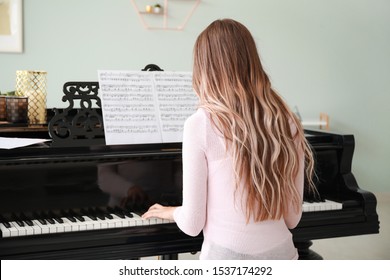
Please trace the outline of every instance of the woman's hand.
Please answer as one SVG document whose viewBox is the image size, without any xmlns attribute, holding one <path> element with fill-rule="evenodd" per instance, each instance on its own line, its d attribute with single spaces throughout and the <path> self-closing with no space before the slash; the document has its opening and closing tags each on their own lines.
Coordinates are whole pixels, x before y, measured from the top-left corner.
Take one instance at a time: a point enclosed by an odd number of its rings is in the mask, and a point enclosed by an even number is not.
<svg viewBox="0 0 390 280">
<path fill-rule="evenodd" d="M 142 218 L 146 218 L 145 219 L 154 217 L 155 218 L 166 219 L 170 220 L 174 220 L 173 217 L 173 213 L 176 208 L 177 207 L 163 206 L 159 204 L 154 204 L 149 208 L 147 212 L 142 215 Z"/>
</svg>

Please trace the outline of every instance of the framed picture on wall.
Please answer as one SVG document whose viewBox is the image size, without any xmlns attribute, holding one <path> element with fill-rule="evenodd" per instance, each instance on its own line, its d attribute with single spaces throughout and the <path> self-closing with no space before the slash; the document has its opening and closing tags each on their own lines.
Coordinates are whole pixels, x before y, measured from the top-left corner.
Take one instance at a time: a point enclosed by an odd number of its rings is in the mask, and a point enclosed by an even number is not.
<svg viewBox="0 0 390 280">
<path fill-rule="evenodd" d="M 23 23 L 22 14 L 23 16 L 22 7 L 22 0 L 0 0 L 0 52 L 23 52 Z"/>
</svg>

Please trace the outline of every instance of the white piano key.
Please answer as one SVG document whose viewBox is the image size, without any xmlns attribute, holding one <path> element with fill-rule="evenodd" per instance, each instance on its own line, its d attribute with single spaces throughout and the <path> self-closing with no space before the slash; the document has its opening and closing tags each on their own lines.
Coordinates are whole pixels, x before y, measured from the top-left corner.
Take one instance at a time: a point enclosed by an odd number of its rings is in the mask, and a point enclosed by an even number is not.
<svg viewBox="0 0 390 280">
<path fill-rule="evenodd" d="M 93 229 L 96 230 L 102 229 L 101 228 L 101 224 L 99 219 L 95 219 L 97 220 L 92 220 L 93 225 Z"/>
<path fill-rule="evenodd" d="M 65 219 L 66 218 L 62 218 L 64 222 L 63 224 L 64 228 L 64 232 L 71 232 L 72 230 L 72 226 L 71 224 L 66 222 Z"/>
<path fill-rule="evenodd" d="M 83 217 L 85 221 L 83 222 L 86 228 L 86 230 L 93 230 L 94 228 L 94 221 L 87 216 L 83 216 Z"/>
<path fill-rule="evenodd" d="M 10 233 L 10 237 L 19 236 L 19 233 L 17 229 L 12 222 L 8 223 L 12 226 L 9 228 Z"/>
<path fill-rule="evenodd" d="M 7 237 L 11 237 L 11 231 L 2 223 L 0 223 L 0 230 L 2 234 L 3 239 L 4 238 Z"/>
<path fill-rule="evenodd" d="M 26 230 L 25 228 L 18 225 L 17 222 L 11 222 L 9 223 L 13 226 L 11 227 L 16 229 L 16 235 L 13 236 L 25 236 L 26 234 Z M 15 232 L 14 233 L 15 235 Z"/>
<path fill-rule="evenodd" d="M 66 218 L 63 218 L 64 222 L 65 222 L 71 225 L 72 229 L 72 231 L 82 231 L 87 230 L 87 224 L 86 226 L 85 222 L 81 221 L 76 218 L 75 217 L 75 222 L 73 222 L 70 220 Z"/>
<path fill-rule="evenodd" d="M 315 211 L 322 211 L 323 209 L 323 203 L 319 202 L 316 202 L 315 205 Z"/>
<path fill-rule="evenodd" d="M 333 201 L 329 201 L 331 204 L 332 202 L 332 209 L 335 210 L 341 210 L 342 208 L 342 203 Z"/>
<path fill-rule="evenodd" d="M 303 205 L 303 211 L 306 212 L 311 212 L 312 211 L 311 207 L 311 203 L 304 202 Z"/>
<path fill-rule="evenodd" d="M 130 227 L 132 224 L 132 218 L 131 218 L 127 216 L 126 215 L 123 219 L 122 217 L 122 226 L 125 227 Z"/>
<path fill-rule="evenodd" d="M 33 220 L 41 229 L 41 233 L 44 234 L 46 234 L 50 233 L 50 229 L 48 225 L 49 224 L 43 224 L 38 221 L 39 220 Z"/>
<path fill-rule="evenodd" d="M 128 222 L 129 220 L 129 225 L 128 226 L 132 227 L 137 226 L 137 219 L 133 217 L 131 218 L 129 218 Z"/>
<path fill-rule="evenodd" d="M 108 228 L 116 228 L 116 222 L 118 222 L 114 219 L 110 219 L 106 218 L 108 226 Z"/>
<path fill-rule="evenodd" d="M 113 222 L 114 222 L 116 228 L 120 228 L 124 227 L 123 222 L 124 219 L 120 217 L 115 214 L 111 214 L 113 218 Z"/>
<path fill-rule="evenodd" d="M 34 228 L 33 230 L 32 226 L 30 226 L 25 223 L 24 222 L 25 226 L 24 226 L 26 231 L 26 235 L 34 235 Z"/>
<path fill-rule="evenodd" d="M 315 202 L 314 205 L 314 211 L 318 211 L 316 212 L 321 211 L 322 211 L 322 203 L 320 202 Z"/>
<path fill-rule="evenodd" d="M 328 209 L 330 205 L 326 202 L 321 202 L 323 203 L 319 203 L 320 208 L 319 206 L 320 211 L 326 211 L 331 209 Z"/>
<path fill-rule="evenodd" d="M 67 218 L 62 218 L 63 224 L 55 220 L 53 224 L 48 222 L 45 225 L 40 223 L 39 220 L 32 220 L 33 225 L 29 226 L 25 224 L 25 226 L 19 226 L 16 221 L 10 222 L 10 228 L 6 228 L 4 224 L 0 224 L 0 229 L 3 237 L 8 237 L 32 235 L 47 234 L 52 234 L 66 232 L 73 232 L 87 230 L 95 230 L 111 228 L 121 228 L 139 226 L 145 226 L 169 223 L 173 223 L 170 220 L 154 218 L 144 219 L 136 213 L 131 213 L 134 217 L 129 217 L 127 216 L 121 217 L 115 214 L 110 214 L 112 219 L 105 218 L 104 221 L 98 218 L 95 220 L 87 216 L 82 216 L 85 221 L 80 221 L 77 219 L 73 222 Z"/>
<path fill-rule="evenodd" d="M 144 219 L 138 215 L 134 213 L 132 213 L 134 221 L 135 221 L 135 226 L 142 226 L 147 223 L 146 220 L 147 219 Z"/>
<path fill-rule="evenodd" d="M 140 226 L 150 225 L 150 219 L 144 219 L 140 221 L 141 223 L 137 225 Z"/>
<path fill-rule="evenodd" d="M 313 203 L 308 202 L 304 202 L 302 206 L 302 211 L 305 212 L 313 212 L 324 211 L 337 210 L 341 210 L 342 208 L 342 203 L 339 203 L 334 201 L 328 200 L 323 201 L 325 202 L 311 202 Z"/>
<path fill-rule="evenodd" d="M 42 234 L 42 229 L 39 225 L 37 220 L 32 220 L 33 226 L 30 227 L 33 229 L 33 234 L 36 235 Z"/>
<path fill-rule="evenodd" d="M 99 219 L 98 220 L 101 226 L 101 229 L 105 229 L 109 228 L 108 218 L 107 220 L 107 218 L 103 220 Z"/>
<path fill-rule="evenodd" d="M 67 218 L 62 218 L 65 224 L 66 224 L 65 231 L 75 232 L 80 230 L 79 228 L 79 224 L 77 222 L 73 222 Z M 76 221 L 78 221 L 77 219 Z"/>
<path fill-rule="evenodd" d="M 57 227 L 55 223 L 53 224 L 52 224 L 48 222 L 47 221 L 47 225 L 49 229 L 49 233 L 57 233 Z"/>
<path fill-rule="evenodd" d="M 77 219 L 76 218 L 76 223 L 77 223 L 79 227 L 79 231 L 83 231 L 87 230 L 87 223 L 86 225 L 84 221 L 80 221 Z"/>
<path fill-rule="evenodd" d="M 63 223 L 61 223 L 57 221 L 55 221 L 56 231 L 58 233 L 65 232 L 65 224 Z"/>
<path fill-rule="evenodd" d="M 23 228 L 25 233 L 24 235 L 33 235 L 34 233 L 34 231 L 31 226 L 28 225 L 24 222 L 23 221 L 24 225 L 25 226 L 19 228 Z"/>
<path fill-rule="evenodd" d="M 61 223 L 57 221 L 56 222 L 57 232 L 65 232 L 69 230 L 70 226 L 69 224 L 68 226 L 67 222 L 66 224 L 63 218 L 62 220 L 63 222 Z"/>
<path fill-rule="evenodd" d="M 10 237 L 19 236 L 19 232 L 18 230 L 12 222 L 8 223 L 12 226 L 9 228 L 10 233 Z"/>
</svg>

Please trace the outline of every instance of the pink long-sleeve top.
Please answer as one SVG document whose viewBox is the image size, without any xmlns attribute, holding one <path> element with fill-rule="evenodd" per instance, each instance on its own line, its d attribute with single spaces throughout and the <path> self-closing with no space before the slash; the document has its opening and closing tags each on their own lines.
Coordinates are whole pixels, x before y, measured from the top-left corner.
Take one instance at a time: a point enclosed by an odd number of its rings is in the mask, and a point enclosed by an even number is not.
<svg viewBox="0 0 390 280">
<path fill-rule="evenodd" d="M 185 233 L 192 236 L 196 236 L 203 230 L 204 240 L 199 259 L 297 259 L 298 255 L 292 240 L 292 235 L 289 230 L 297 225 L 301 217 L 301 211 L 295 212 L 292 205 L 288 215 L 279 220 L 270 220 L 258 222 L 251 220 L 247 224 L 244 208 L 245 200 L 241 191 L 236 191 L 233 165 L 231 155 L 226 151 L 223 137 L 213 125 L 207 112 L 199 108 L 196 113 L 189 117 L 185 123 L 183 138 L 183 205 L 174 210 L 174 219 L 180 229 Z M 303 152 L 300 158 L 300 171 L 295 181 L 301 197 L 303 196 Z"/>
</svg>

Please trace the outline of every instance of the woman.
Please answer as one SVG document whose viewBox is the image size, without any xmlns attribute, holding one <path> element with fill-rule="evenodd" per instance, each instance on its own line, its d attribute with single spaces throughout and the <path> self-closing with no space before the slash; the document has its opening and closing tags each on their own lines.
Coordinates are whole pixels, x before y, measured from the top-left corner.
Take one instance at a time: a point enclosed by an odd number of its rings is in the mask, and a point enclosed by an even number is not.
<svg viewBox="0 0 390 280">
<path fill-rule="evenodd" d="M 300 123 L 282 99 L 271 87 L 270 81 L 261 64 L 254 40 L 247 28 L 234 20 L 224 19 L 213 22 L 198 37 L 194 48 L 193 87 L 200 100 L 200 108 L 185 122 L 183 140 L 183 204 L 179 207 L 165 207 L 157 204 L 152 206 L 143 216 L 145 218 L 156 217 L 174 220 L 183 232 L 195 237 L 203 230 L 204 240 L 199 259 L 297 259 L 298 255 L 289 230 L 295 227 L 300 222 L 305 174 L 312 189 L 313 158 Z"/>
</svg>

